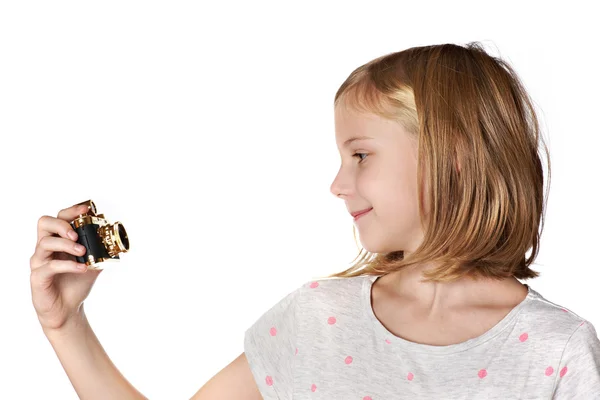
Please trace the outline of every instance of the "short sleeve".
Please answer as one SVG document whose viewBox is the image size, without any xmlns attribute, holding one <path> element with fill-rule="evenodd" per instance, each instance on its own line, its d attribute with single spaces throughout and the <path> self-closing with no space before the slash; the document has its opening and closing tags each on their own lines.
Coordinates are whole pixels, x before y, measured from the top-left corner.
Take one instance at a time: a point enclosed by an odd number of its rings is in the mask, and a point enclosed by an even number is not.
<svg viewBox="0 0 600 400">
<path fill-rule="evenodd" d="M 264 400 L 291 399 L 293 391 L 293 362 L 296 352 L 297 323 L 296 312 L 298 301 L 302 287 L 301 286 L 285 296 L 267 311 L 251 326 L 246 330 L 244 338 L 244 351 L 255 380 Z"/>
<path fill-rule="evenodd" d="M 585 321 L 579 325 L 568 341 L 558 368 L 556 378 L 557 382 L 553 398 L 557 400 L 570 399 L 575 399 L 596 400 L 600 399 L 600 342 L 594 327 L 589 321 Z"/>
</svg>

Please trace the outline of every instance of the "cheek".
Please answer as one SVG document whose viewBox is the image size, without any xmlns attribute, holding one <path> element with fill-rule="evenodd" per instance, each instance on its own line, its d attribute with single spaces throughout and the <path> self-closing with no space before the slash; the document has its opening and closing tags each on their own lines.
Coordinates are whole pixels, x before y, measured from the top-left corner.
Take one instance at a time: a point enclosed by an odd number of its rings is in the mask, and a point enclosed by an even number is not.
<svg viewBox="0 0 600 400">
<path fill-rule="evenodd" d="M 406 220 L 410 219 L 414 216 L 418 216 L 418 198 L 416 182 L 403 174 L 394 174 L 381 181 L 382 185 L 378 190 L 378 202 L 381 206 L 382 210 L 378 214 L 384 214 L 395 220 L 399 218 Z"/>
</svg>

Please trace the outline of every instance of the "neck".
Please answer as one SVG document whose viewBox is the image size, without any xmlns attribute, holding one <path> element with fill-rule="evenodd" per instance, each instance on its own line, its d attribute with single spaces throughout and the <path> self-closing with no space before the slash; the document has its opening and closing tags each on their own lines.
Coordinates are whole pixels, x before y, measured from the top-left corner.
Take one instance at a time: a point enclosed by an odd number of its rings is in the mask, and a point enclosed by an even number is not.
<svg viewBox="0 0 600 400">
<path fill-rule="evenodd" d="M 444 283 L 436 282 L 421 282 L 423 269 L 412 269 L 410 270 L 393 272 L 381 278 L 386 278 L 382 283 L 392 294 L 426 309 L 430 309 L 432 313 L 442 309 L 455 308 L 495 304 L 507 302 L 512 303 L 518 298 L 523 297 L 523 293 L 527 291 L 526 287 L 513 277 L 505 278 L 499 280 L 488 278 L 475 279 L 471 277 L 467 277 L 451 282 Z"/>
</svg>

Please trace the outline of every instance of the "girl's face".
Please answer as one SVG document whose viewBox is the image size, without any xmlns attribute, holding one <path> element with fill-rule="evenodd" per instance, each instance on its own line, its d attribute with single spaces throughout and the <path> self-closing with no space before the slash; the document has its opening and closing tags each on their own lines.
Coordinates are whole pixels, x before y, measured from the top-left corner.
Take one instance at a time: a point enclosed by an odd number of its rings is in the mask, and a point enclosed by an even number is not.
<svg viewBox="0 0 600 400">
<path fill-rule="evenodd" d="M 335 129 L 336 141 L 341 158 L 341 166 L 330 188 L 333 194 L 343 199 L 349 213 L 371 208 L 371 210 L 354 221 L 363 247 L 371 253 L 384 253 L 401 250 L 408 252 L 414 251 L 423 238 L 418 209 L 417 164 L 417 141 L 411 138 L 401 125 L 373 114 L 358 114 L 339 106 L 335 110 Z"/>
</svg>

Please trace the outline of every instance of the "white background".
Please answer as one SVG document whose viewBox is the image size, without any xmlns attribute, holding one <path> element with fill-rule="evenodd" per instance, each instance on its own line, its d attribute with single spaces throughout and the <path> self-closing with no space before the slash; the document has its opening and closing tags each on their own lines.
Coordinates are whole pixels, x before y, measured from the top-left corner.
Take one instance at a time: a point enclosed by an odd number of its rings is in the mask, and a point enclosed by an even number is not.
<svg viewBox="0 0 600 400">
<path fill-rule="evenodd" d="M 548 2 L 482 3 L 442 2 L 230 2 L 154 1 L 54 2 L 7 1 L 0 4 L 0 148 L 2 228 L 0 234 L 2 254 L 0 288 L 0 399 L 77 399 L 76 394 L 39 325 L 31 301 L 28 261 L 34 250 L 38 217 L 91 198 L 110 222 L 121 221 L 128 231 L 132 250 L 100 275 L 86 303 L 86 312 L 107 353 L 130 382 L 150 399 L 188 399 L 211 377 L 243 351 L 243 331 L 287 293 L 313 278 L 346 269 L 357 253 L 350 218 L 342 201 L 328 191 L 340 163 L 334 137 L 333 102 L 335 91 L 353 69 L 380 55 L 419 45 L 481 41 L 492 54 L 506 58 L 517 71 L 536 104 L 552 159 L 552 183 L 540 254 L 532 267 L 543 275 L 527 282 L 545 297 L 572 310 L 600 328 L 598 201 L 599 94 L 597 21 L 584 2 L 571 1 L 554 8 Z"/>
</svg>

